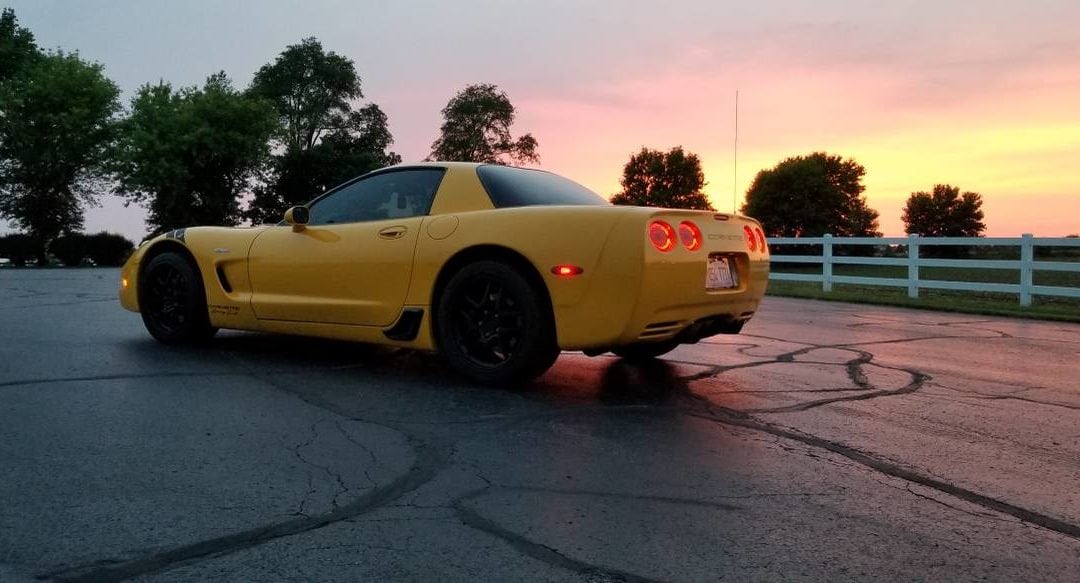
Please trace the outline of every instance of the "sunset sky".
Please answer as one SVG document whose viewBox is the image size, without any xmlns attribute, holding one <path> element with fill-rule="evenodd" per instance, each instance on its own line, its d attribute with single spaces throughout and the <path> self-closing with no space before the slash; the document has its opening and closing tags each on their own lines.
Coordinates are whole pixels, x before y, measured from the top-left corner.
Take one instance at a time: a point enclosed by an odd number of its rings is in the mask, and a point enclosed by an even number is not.
<svg viewBox="0 0 1080 583">
<path fill-rule="evenodd" d="M 408 1 L 307 0 L 295 2 L 0 0 L 0 6 L 11 6 L 43 47 L 61 47 L 105 64 L 107 74 L 123 88 L 125 104 L 139 85 L 162 78 L 176 85 L 200 84 L 208 74 L 224 69 L 239 86 L 246 86 L 255 70 L 304 37 L 317 36 L 327 48 L 355 60 L 366 95 L 388 114 L 396 150 L 407 162 L 425 158 L 441 124 L 440 110 L 454 93 L 471 83 L 494 83 L 507 92 L 518 111 L 515 133 L 531 132 L 539 141 L 542 167 L 574 179 L 605 195 L 616 193 L 623 164 L 641 146 L 659 149 L 680 145 L 701 157 L 714 207 L 730 211 L 735 193 L 739 204 L 755 173 L 789 156 L 821 150 L 855 159 L 866 167 L 866 193 L 886 235 L 902 234 L 901 208 L 909 193 L 944 182 L 983 194 L 989 236 L 1059 236 L 1080 231 L 1080 2 L 1073 0 L 960 0 L 867 2 L 863 0 L 719 2 L 715 1 Z M 144 233 L 141 211 L 112 201 L 88 213 L 87 230 L 118 230 L 137 240 Z M 739 91 L 738 174 L 733 175 L 734 96 Z"/>
</svg>

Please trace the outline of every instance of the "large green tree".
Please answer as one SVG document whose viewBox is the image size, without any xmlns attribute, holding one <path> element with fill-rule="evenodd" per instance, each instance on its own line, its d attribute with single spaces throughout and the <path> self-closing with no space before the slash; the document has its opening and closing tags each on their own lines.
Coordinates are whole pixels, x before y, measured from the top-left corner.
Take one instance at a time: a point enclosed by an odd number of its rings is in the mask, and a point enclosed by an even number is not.
<svg viewBox="0 0 1080 583">
<path fill-rule="evenodd" d="M 41 56 L 31 31 L 18 25 L 17 17 L 12 9 L 6 7 L 0 14 L 0 83 L 7 81 L 24 71 Z"/>
<path fill-rule="evenodd" d="M 902 216 L 906 232 L 931 237 L 976 237 L 981 236 L 986 227 L 983 221 L 982 198 L 980 194 L 973 192 L 960 192 L 960 188 L 945 184 L 934 185 L 932 192 L 921 191 L 912 193 L 906 203 Z"/>
<path fill-rule="evenodd" d="M 880 236 L 878 229 L 878 213 L 869 207 L 863 195 L 865 188 L 862 181 L 866 169 L 853 160 L 821 152 L 785 159 L 774 168 L 759 171 L 748 191 L 742 212 L 761 221 L 768 235 L 783 237 L 810 237 L 831 234 L 837 236 Z"/>
<path fill-rule="evenodd" d="M 251 180 L 264 165 L 269 155 L 268 140 L 276 127 L 274 110 L 270 103 L 236 91 L 223 72 L 208 78 L 203 87 L 175 90 L 165 82 L 141 87 L 132 101 L 131 114 L 121 125 L 121 137 L 116 155 L 117 192 L 149 209 L 148 230 L 153 234 L 176 228 L 198 225 L 236 225 L 241 219 L 239 204 L 241 195 L 250 190 Z"/>
<path fill-rule="evenodd" d="M 104 180 L 108 150 L 114 136 L 119 90 L 104 74 L 100 65 L 83 61 L 78 55 L 58 51 L 39 56 L 26 69 L 0 85 L 0 215 L 10 220 L 46 245 L 62 233 L 76 231 L 82 227 L 84 204 L 96 204 L 97 195 L 106 190 Z"/>
<path fill-rule="evenodd" d="M 377 105 L 371 104 L 350 113 L 346 128 L 329 132 L 313 147 L 308 149 L 286 150 L 274 158 L 272 170 L 273 181 L 260 186 L 256 193 L 258 204 L 252 207 L 251 218 L 261 221 L 276 221 L 287 206 L 306 203 L 318 193 L 366 172 L 402 161 L 398 155 L 387 151 L 392 141 L 385 115 Z"/>
<path fill-rule="evenodd" d="M 361 82 L 352 61 L 331 51 L 325 51 L 318 39 L 309 38 L 296 45 L 290 45 L 271 63 L 265 65 L 256 73 L 248 92 L 252 96 L 268 100 L 274 105 L 278 120 L 273 146 L 276 153 L 263 184 L 256 189 L 247 216 L 256 222 L 277 221 L 286 208 L 303 203 L 340 182 L 383 166 L 399 163 L 401 157 L 389 150 L 393 141 L 388 128 L 386 116 L 376 104 L 359 105 L 355 102 L 362 98 Z"/>
<path fill-rule="evenodd" d="M 517 113 L 506 94 L 491 84 L 469 85 L 453 97 L 442 111 L 444 120 L 438 138 L 433 144 L 429 158 L 434 160 L 461 161 L 502 164 L 515 163 L 535 163 L 539 161 L 537 140 L 529 133 L 514 139 L 509 132 Z"/>
<path fill-rule="evenodd" d="M 615 204 L 703 210 L 714 210 L 702 190 L 705 184 L 701 163 L 697 155 L 685 152 L 680 145 L 666 152 L 644 148 L 632 156 L 624 168 L 621 183 L 623 190 L 612 197 L 611 201 Z"/>
</svg>

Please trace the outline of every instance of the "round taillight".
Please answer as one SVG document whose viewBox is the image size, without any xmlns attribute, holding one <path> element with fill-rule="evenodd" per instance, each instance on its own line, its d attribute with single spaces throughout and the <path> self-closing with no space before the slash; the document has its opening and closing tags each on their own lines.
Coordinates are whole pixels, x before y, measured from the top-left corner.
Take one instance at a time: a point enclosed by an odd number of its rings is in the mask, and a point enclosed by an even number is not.
<svg viewBox="0 0 1080 583">
<path fill-rule="evenodd" d="M 678 231 L 679 237 L 684 247 L 691 251 L 699 249 L 702 245 L 702 234 L 699 228 L 692 222 L 688 221 L 684 221 L 680 223 Z"/>
<path fill-rule="evenodd" d="M 757 239 L 761 252 L 766 253 L 768 249 L 766 240 L 762 230 L 760 228 L 756 228 L 755 230 L 757 237 Z"/>
<path fill-rule="evenodd" d="M 747 241 L 748 249 L 752 252 L 757 249 L 757 243 L 755 235 L 752 229 L 748 226 L 744 226 L 744 233 Z"/>
<path fill-rule="evenodd" d="M 676 242 L 676 234 L 674 229 L 671 225 L 664 221 L 657 220 L 652 222 L 649 227 L 649 237 L 652 244 L 661 252 L 668 252 L 674 249 Z"/>
</svg>

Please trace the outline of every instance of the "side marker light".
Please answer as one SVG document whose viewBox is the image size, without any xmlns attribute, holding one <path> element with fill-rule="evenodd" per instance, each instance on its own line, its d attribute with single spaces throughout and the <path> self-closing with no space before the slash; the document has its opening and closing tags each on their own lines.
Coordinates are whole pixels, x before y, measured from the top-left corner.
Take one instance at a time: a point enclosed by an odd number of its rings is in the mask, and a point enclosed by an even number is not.
<svg viewBox="0 0 1080 583">
<path fill-rule="evenodd" d="M 552 268 L 551 272 L 556 275 L 562 277 L 572 277 L 583 273 L 583 268 L 573 265 L 566 264 L 562 265 L 558 265 Z"/>
</svg>

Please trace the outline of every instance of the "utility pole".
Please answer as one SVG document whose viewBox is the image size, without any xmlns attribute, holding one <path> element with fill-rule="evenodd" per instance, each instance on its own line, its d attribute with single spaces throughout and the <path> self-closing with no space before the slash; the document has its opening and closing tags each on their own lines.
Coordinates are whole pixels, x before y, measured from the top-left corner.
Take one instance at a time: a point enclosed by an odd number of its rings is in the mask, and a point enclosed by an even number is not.
<svg viewBox="0 0 1080 583">
<path fill-rule="evenodd" d="M 733 173 L 733 214 L 737 212 L 737 157 L 738 135 L 738 111 L 739 91 L 736 89 L 735 96 L 735 125 L 734 148 Z"/>
</svg>

